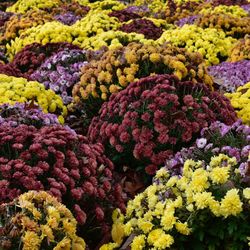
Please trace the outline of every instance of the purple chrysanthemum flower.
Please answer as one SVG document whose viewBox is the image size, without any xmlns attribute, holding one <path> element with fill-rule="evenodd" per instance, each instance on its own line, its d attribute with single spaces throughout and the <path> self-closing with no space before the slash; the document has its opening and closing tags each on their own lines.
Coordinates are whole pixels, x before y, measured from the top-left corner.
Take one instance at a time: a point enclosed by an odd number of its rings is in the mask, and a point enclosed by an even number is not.
<svg viewBox="0 0 250 250">
<path fill-rule="evenodd" d="M 65 104 L 69 104 L 72 100 L 72 96 L 71 91 L 74 84 L 80 80 L 80 70 L 83 65 L 87 63 L 86 58 L 86 51 L 78 49 L 73 49 L 71 50 L 68 49 L 61 51 L 54 55 L 50 57 L 32 74 L 30 78 L 44 84 L 47 89 L 52 89 L 53 91 L 61 96 Z"/>
<path fill-rule="evenodd" d="M 241 86 L 250 81 L 250 61 L 248 60 L 241 60 L 243 61 L 233 62 L 224 62 L 218 65 L 214 66 L 208 67 L 209 74 L 214 77 L 214 82 L 218 85 L 221 90 L 228 92 L 233 92 L 240 86 Z"/>
</svg>

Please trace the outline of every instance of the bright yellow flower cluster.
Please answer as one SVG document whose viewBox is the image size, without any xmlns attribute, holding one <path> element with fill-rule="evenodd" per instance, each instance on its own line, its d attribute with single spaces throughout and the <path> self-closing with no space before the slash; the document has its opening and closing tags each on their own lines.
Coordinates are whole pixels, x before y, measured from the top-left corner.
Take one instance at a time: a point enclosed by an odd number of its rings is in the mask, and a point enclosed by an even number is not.
<svg viewBox="0 0 250 250">
<path fill-rule="evenodd" d="M 25 13 L 29 10 L 33 10 L 46 9 L 52 8 L 57 6 L 63 2 L 60 0 L 18 0 L 15 4 L 9 7 L 8 7 L 6 11 L 10 12 L 19 13 Z"/>
<path fill-rule="evenodd" d="M 226 93 L 225 96 L 229 98 L 233 107 L 234 107 L 239 118 L 242 119 L 243 123 L 249 125 L 250 127 L 250 82 L 248 83 L 247 83 L 243 86 L 239 87 L 234 93 Z"/>
<path fill-rule="evenodd" d="M 58 118 L 61 123 L 64 123 L 64 118 L 67 114 L 67 110 L 66 106 L 64 106 L 62 98 L 60 96 L 56 95 L 54 91 L 50 90 L 46 90 L 44 85 L 39 83 L 35 81 L 28 81 L 24 78 L 20 78 L 9 76 L 0 73 L 0 104 L 8 103 L 13 104 L 18 102 L 22 103 L 34 101 L 34 103 L 41 107 L 44 113 L 49 113 L 47 112 L 59 114 L 61 115 Z"/>
<path fill-rule="evenodd" d="M 22 212 L 17 214 L 12 220 L 18 222 L 22 228 L 23 236 L 22 235 L 23 250 L 38 250 L 43 240 L 46 239 L 46 242 L 55 244 L 54 250 L 66 249 L 79 250 L 84 250 L 86 247 L 84 240 L 76 235 L 77 222 L 70 211 L 65 206 L 58 202 L 56 198 L 43 191 L 38 192 L 34 191 L 30 191 L 21 195 L 20 195 L 15 204 L 22 209 Z"/>
<path fill-rule="evenodd" d="M 117 10 L 121 10 L 127 7 L 122 3 L 116 0 L 106 0 L 104 1 L 98 1 L 85 5 L 88 5 L 91 9 L 100 11 L 101 10 L 106 10 L 110 12 L 113 11 Z M 79 0 L 81 1 L 83 0 Z"/>
<path fill-rule="evenodd" d="M 229 61 L 234 62 L 246 59 L 249 60 L 250 60 L 250 36 L 246 36 L 245 38 L 238 41 L 233 48 L 230 54 L 230 56 Z"/>
<path fill-rule="evenodd" d="M 132 33 L 128 33 L 120 31 L 115 31 L 111 30 L 111 31 L 104 32 L 92 37 L 86 38 L 85 39 L 79 38 L 75 40 L 75 45 L 81 44 L 81 46 L 87 49 L 92 49 L 97 50 L 104 46 L 108 46 L 111 49 L 122 47 L 126 45 L 131 42 L 141 42 L 147 44 L 152 44 L 155 42 L 152 40 L 146 40 L 143 34 Z"/>
<path fill-rule="evenodd" d="M 177 46 L 184 47 L 191 52 L 198 52 L 202 54 L 206 61 L 208 65 L 212 65 L 220 63 L 220 57 L 227 57 L 234 44 L 237 40 L 231 37 L 226 37 L 225 33 L 212 28 L 203 29 L 195 25 L 184 25 L 183 27 L 165 31 L 162 35 L 157 41 L 158 43 L 162 44 L 166 42 L 171 42 Z"/>
<path fill-rule="evenodd" d="M 7 53 L 6 53 L 9 58 L 12 59 L 14 55 L 27 45 L 34 43 L 40 43 L 44 45 L 50 42 L 67 42 L 71 43 L 74 40 L 73 35 L 77 36 L 81 35 L 86 36 L 86 35 L 83 31 L 80 35 L 78 30 L 73 30 L 72 26 L 68 26 L 56 21 L 52 21 L 54 22 L 48 22 L 42 25 L 38 25 L 38 26 L 30 28 L 22 33 L 22 35 L 14 40 L 11 41 L 11 43 L 6 45 Z"/>
<path fill-rule="evenodd" d="M 154 74 L 173 73 L 181 80 L 190 80 L 194 82 L 200 81 L 206 83 L 212 88 L 212 79 L 207 73 L 204 61 L 203 61 L 201 56 L 197 56 L 197 54 L 187 52 L 185 49 L 181 49 L 170 45 L 166 46 L 165 45 L 159 46 L 147 45 L 140 43 L 130 43 L 128 46 L 108 51 L 102 56 L 100 60 L 90 62 L 82 68 L 82 74 L 80 83 L 76 84 L 73 90 L 73 96 L 76 103 L 77 103 L 81 100 L 91 99 L 91 97 L 107 100 L 110 94 L 115 93 L 124 88 L 132 82 L 144 77 Z"/>
<path fill-rule="evenodd" d="M 204 8 L 200 11 L 200 14 L 206 14 L 204 15 L 211 14 L 224 14 L 229 15 L 235 17 L 239 17 L 239 18 L 248 16 L 248 12 L 244 10 L 244 9 L 237 5 L 229 6 L 224 5 L 220 5 L 216 7 Z"/>
<path fill-rule="evenodd" d="M 243 196 L 249 200 L 250 196 L 250 188 L 240 189 L 236 188 L 232 185 L 225 188 L 227 183 L 233 180 L 237 174 L 238 165 L 236 159 L 220 153 L 220 155 L 212 157 L 208 165 L 204 169 L 204 163 L 200 161 L 187 160 L 184 164 L 182 177 L 173 176 L 171 177 L 165 168 L 160 169 L 156 174 L 157 184 L 156 182 L 147 188 L 144 192 L 137 195 L 133 200 L 129 201 L 127 207 L 126 214 L 124 217 L 117 209 L 113 214 L 113 225 L 112 236 L 114 243 L 107 244 L 101 247 L 101 250 L 117 249 L 121 245 L 125 238 L 135 233 L 136 236 L 130 245 L 132 250 L 145 249 L 153 249 L 157 250 L 170 248 L 178 239 L 178 235 L 175 239 L 173 235 L 176 231 L 182 235 L 189 235 L 194 233 L 191 216 L 195 217 L 206 212 L 206 216 L 214 216 L 224 218 L 231 216 L 239 216 L 243 211 Z M 172 198 L 165 198 L 166 193 L 170 193 Z M 221 194 L 218 195 L 218 187 L 224 187 L 220 189 Z"/>
<path fill-rule="evenodd" d="M 96 34 L 100 34 L 100 33 L 111 30 L 115 30 L 121 25 L 118 19 L 114 17 L 109 17 L 105 12 L 101 12 L 98 10 L 96 11 L 90 11 L 85 17 L 78 21 L 73 25 L 73 29 L 79 29 L 85 33 L 87 37 L 95 36 Z M 78 40 L 80 42 L 84 41 L 85 37 L 82 37 L 82 41 Z"/>
</svg>

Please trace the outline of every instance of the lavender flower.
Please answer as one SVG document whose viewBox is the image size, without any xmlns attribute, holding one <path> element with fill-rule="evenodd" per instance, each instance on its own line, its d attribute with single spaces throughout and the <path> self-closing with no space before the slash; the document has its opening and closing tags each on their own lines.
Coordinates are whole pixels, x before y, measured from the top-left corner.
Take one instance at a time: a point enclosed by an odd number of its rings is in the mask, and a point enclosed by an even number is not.
<svg viewBox="0 0 250 250">
<path fill-rule="evenodd" d="M 242 8 L 249 13 L 250 13 L 250 4 L 245 4 L 247 5 L 242 5 L 241 8 Z"/>
<path fill-rule="evenodd" d="M 71 91 L 74 84 L 80 80 L 80 70 L 83 65 L 87 63 L 86 58 L 86 51 L 78 49 L 71 50 L 67 49 L 62 51 L 61 51 L 54 55 L 50 57 L 32 74 L 30 78 L 44 84 L 47 89 L 49 88 L 51 89 L 61 96 L 65 104 L 69 104 L 72 100 Z"/>
<path fill-rule="evenodd" d="M 72 25 L 77 21 L 81 19 L 81 16 L 78 16 L 76 15 L 72 12 L 66 12 L 66 13 L 55 15 L 54 18 L 58 21 L 66 25 Z"/>
<path fill-rule="evenodd" d="M 233 62 L 224 62 L 218 65 L 214 66 L 208 67 L 209 74 L 213 77 L 216 84 L 218 84 L 220 89 L 227 92 L 233 92 L 240 86 L 241 86 L 250 81 L 250 61 L 248 60 L 241 60 L 243 61 Z"/>
<path fill-rule="evenodd" d="M 7 124 L 13 127 L 15 127 L 21 124 L 32 125 L 38 128 L 39 128 L 45 125 L 59 124 L 59 122 L 56 115 L 48 113 L 48 114 L 43 113 L 41 109 L 36 106 L 30 106 L 26 104 L 22 103 L 16 103 L 15 105 L 11 105 L 7 104 L 0 105 L 0 125 Z"/>
<path fill-rule="evenodd" d="M 181 27 L 185 25 L 186 24 L 194 24 L 194 23 L 199 16 L 200 15 L 192 15 L 194 16 L 189 16 L 181 19 L 176 22 L 176 26 L 177 25 Z"/>
<path fill-rule="evenodd" d="M 250 132 L 250 127 L 242 124 L 241 120 L 239 120 L 230 126 L 228 126 L 220 122 L 215 122 L 210 125 L 210 127 L 206 128 L 201 131 L 201 138 L 197 139 L 196 144 L 188 148 L 183 148 L 180 152 L 176 153 L 174 157 L 166 162 L 165 167 L 169 172 L 173 176 L 177 176 L 181 175 L 182 171 L 183 164 L 187 159 L 200 160 L 204 160 L 204 162 L 208 164 L 210 160 L 213 155 L 217 155 L 221 153 L 229 155 L 231 157 L 235 157 L 239 165 L 239 172 L 244 173 L 245 169 L 245 165 L 240 163 L 249 162 L 248 157 L 250 153 L 250 146 L 249 142 Z"/>
</svg>

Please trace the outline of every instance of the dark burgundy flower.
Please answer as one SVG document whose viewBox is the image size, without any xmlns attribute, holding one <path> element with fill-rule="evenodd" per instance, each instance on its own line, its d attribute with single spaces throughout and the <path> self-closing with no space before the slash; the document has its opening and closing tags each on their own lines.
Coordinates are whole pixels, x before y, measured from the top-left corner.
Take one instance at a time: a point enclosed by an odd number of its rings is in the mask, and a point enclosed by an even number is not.
<svg viewBox="0 0 250 250">
<path fill-rule="evenodd" d="M 93 119 L 88 132 L 88 136 L 92 142 L 101 142 L 105 147 L 106 154 L 112 157 L 114 163 L 118 171 L 123 171 L 123 166 L 128 166 L 134 170 L 149 174 L 154 174 L 157 169 L 170 157 L 184 146 L 193 143 L 201 130 L 216 120 L 222 121 L 228 124 L 232 124 L 236 119 L 236 115 L 228 99 L 216 92 L 211 91 L 205 84 L 198 83 L 196 84 L 190 81 L 181 81 L 172 75 L 157 75 L 144 78 L 136 82 L 132 83 L 125 89 L 118 93 L 111 96 L 109 101 L 103 104 L 98 116 Z"/>
</svg>

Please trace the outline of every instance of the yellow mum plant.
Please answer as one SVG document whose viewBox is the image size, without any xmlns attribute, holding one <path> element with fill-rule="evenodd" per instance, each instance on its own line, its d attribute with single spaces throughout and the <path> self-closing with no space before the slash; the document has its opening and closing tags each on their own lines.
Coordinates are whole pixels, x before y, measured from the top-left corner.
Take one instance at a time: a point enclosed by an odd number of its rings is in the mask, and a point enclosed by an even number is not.
<svg viewBox="0 0 250 250">
<path fill-rule="evenodd" d="M 231 37 L 226 37 L 226 35 L 223 31 L 219 31 L 213 28 L 209 28 L 203 29 L 195 25 L 187 25 L 186 23 L 183 27 L 165 31 L 159 39 L 157 40 L 160 45 L 166 42 L 172 42 L 173 45 L 186 48 L 189 52 L 197 52 L 201 53 L 206 61 L 207 65 L 212 65 L 217 64 L 221 61 L 229 56 L 230 49 L 232 49 L 233 45 L 237 40 Z"/>
<path fill-rule="evenodd" d="M 51 21 L 53 22 L 48 22 L 42 25 L 39 25 L 35 27 L 30 28 L 23 32 L 20 37 L 17 37 L 17 38 L 6 45 L 7 53 L 6 53 L 9 58 L 12 59 L 14 55 L 27 45 L 34 43 L 39 43 L 43 45 L 44 45 L 50 42 L 54 43 L 59 42 L 65 42 L 74 43 L 75 36 L 76 37 L 82 36 L 86 37 L 86 36 L 85 32 L 80 30 L 80 29 L 73 28 L 72 26 L 68 26 L 56 21 Z"/>
<path fill-rule="evenodd" d="M 3 226 L 4 230 L 3 237 L 0 238 L 0 248 L 5 248 L 8 243 L 10 249 L 36 250 L 43 249 L 49 249 L 58 250 L 62 249 L 83 250 L 87 247 L 84 240 L 76 235 L 77 222 L 70 211 L 62 204 L 49 194 L 43 191 L 38 192 L 34 191 L 30 191 L 19 196 L 14 202 L 1 205 L 0 213 L 2 218 L 5 218 Z M 8 228 L 12 228 L 9 231 Z"/>
<path fill-rule="evenodd" d="M 42 109 L 44 113 L 54 113 L 59 114 L 58 120 L 62 123 L 64 122 L 64 118 L 67 114 L 67 109 L 64 105 L 61 97 L 55 94 L 55 92 L 51 90 L 46 90 L 44 85 L 39 83 L 35 81 L 29 81 L 24 78 L 19 78 L 0 74 L 0 104 L 8 103 L 9 104 L 32 102 L 37 105 Z"/>
<path fill-rule="evenodd" d="M 75 39 L 74 44 L 80 46 L 81 46 L 87 49 L 99 50 L 102 46 L 107 46 L 111 49 L 119 48 L 124 46 L 131 42 L 140 42 L 150 44 L 154 44 L 154 40 L 146 40 L 143 34 L 132 33 L 128 33 L 120 31 L 115 31 L 111 30 L 109 31 L 103 32 L 94 36 L 86 38 L 83 37 L 79 37 Z"/>
<path fill-rule="evenodd" d="M 127 46 L 107 51 L 99 60 L 93 60 L 82 68 L 81 82 L 75 85 L 73 91 L 73 96 L 76 103 L 80 101 L 86 102 L 88 101 L 92 102 L 92 98 L 102 101 L 106 101 L 111 94 L 123 89 L 132 82 L 144 77 L 154 74 L 174 74 L 181 80 L 187 80 L 203 82 L 207 84 L 212 88 L 212 80 L 206 70 L 205 64 L 201 56 L 197 53 L 190 53 L 183 49 L 178 48 L 171 45 L 156 46 L 139 43 L 131 43 Z"/>
<path fill-rule="evenodd" d="M 91 9 L 100 11 L 101 10 L 107 10 L 109 12 L 115 10 L 121 10 L 125 8 L 126 7 L 125 4 L 122 3 L 116 0 L 107 0 L 103 1 L 98 1 L 91 3 L 87 4 Z M 81 1 L 83 0 L 79 0 L 77 1 Z"/>
<path fill-rule="evenodd" d="M 160 169 L 156 174 L 153 184 L 128 203 L 125 217 L 117 209 L 113 214 L 113 218 L 114 222 L 112 232 L 112 237 L 114 242 L 102 246 L 100 250 L 117 249 L 121 249 L 126 246 L 131 247 L 131 250 L 145 249 L 153 249 L 157 250 L 164 249 L 230 249 L 247 249 L 250 224 L 245 222 L 250 220 L 249 206 L 250 192 L 239 171 L 240 168 L 235 157 L 231 158 L 223 153 L 217 156 L 212 156 L 208 162 L 202 161 L 186 160 L 183 166 L 183 172 L 182 176 L 171 176 L 171 172 L 168 172 L 166 168 Z"/>
<path fill-rule="evenodd" d="M 242 119 L 243 123 L 244 123 L 250 126 L 250 82 L 248 83 L 247 83 L 243 86 L 239 87 L 234 93 L 226 93 L 225 96 L 229 98 L 233 107 L 234 107 L 239 118 Z"/>
<path fill-rule="evenodd" d="M 55 7 L 56 7 L 60 4 L 62 4 L 63 0 L 18 0 L 16 3 L 9 7 L 8 7 L 6 11 L 11 12 L 24 14 L 25 13 L 29 10 L 30 10 L 49 9 Z"/>
<path fill-rule="evenodd" d="M 95 36 L 96 34 L 100 34 L 100 33 L 111 30 L 116 30 L 120 25 L 119 21 L 117 18 L 108 16 L 106 13 L 98 10 L 99 11 L 91 11 L 83 18 L 76 22 L 73 26 L 73 28 L 80 29 L 81 29 L 81 31 L 85 32 L 87 37 Z"/>
</svg>

